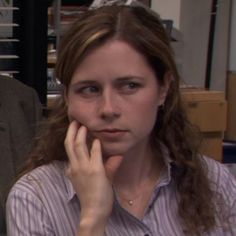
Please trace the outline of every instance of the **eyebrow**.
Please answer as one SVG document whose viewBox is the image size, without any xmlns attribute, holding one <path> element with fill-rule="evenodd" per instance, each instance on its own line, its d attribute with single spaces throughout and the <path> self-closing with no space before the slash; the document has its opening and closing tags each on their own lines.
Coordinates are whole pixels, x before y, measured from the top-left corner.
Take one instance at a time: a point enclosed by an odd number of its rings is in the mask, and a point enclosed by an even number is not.
<svg viewBox="0 0 236 236">
<path fill-rule="evenodd" d="M 124 82 L 128 80 L 139 79 L 144 80 L 145 78 L 141 76 L 131 75 L 127 75 L 123 76 L 114 78 L 114 82 Z M 99 83 L 99 80 L 91 79 L 85 79 L 78 81 L 70 85 L 73 87 L 79 85 L 97 84 Z"/>
<path fill-rule="evenodd" d="M 125 76 L 121 76 L 114 79 L 113 83 L 115 84 L 119 84 L 131 82 L 135 82 L 144 83 L 145 81 L 145 77 L 137 75 L 123 75 Z"/>
<path fill-rule="evenodd" d="M 139 79 L 144 80 L 145 78 L 140 76 L 130 75 L 126 75 L 128 76 L 124 76 L 116 78 L 116 80 L 120 81 L 120 82 L 132 79 Z"/>
<path fill-rule="evenodd" d="M 87 79 L 83 80 L 77 81 L 75 83 L 71 84 L 71 86 L 84 85 L 98 83 L 98 81 L 96 80 L 85 80 Z"/>
</svg>

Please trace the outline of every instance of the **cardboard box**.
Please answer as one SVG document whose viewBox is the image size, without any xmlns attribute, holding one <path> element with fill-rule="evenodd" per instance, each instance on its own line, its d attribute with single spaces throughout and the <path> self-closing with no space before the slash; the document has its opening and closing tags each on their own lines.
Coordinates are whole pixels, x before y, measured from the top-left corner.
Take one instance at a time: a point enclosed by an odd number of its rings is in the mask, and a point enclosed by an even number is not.
<svg viewBox="0 0 236 236">
<path fill-rule="evenodd" d="M 204 132 L 203 135 L 203 144 L 202 142 L 201 152 L 205 155 L 214 159 L 220 162 L 222 162 L 223 158 L 223 133 L 221 132 Z"/>
<path fill-rule="evenodd" d="M 227 78 L 226 95 L 227 100 L 228 104 L 227 121 L 227 127 L 226 131 L 225 138 L 229 140 L 236 141 L 236 72 L 232 73 L 229 73 Z"/>
<path fill-rule="evenodd" d="M 181 89 L 181 93 L 188 117 L 193 124 L 197 125 L 202 133 L 203 139 L 202 149 L 202 153 L 219 161 L 222 161 L 223 153 L 223 147 L 222 142 L 225 129 L 226 131 L 227 109 L 227 104 L 224 93 L 219 91 L 208 91 L 201 89 Z"/>
</svg>

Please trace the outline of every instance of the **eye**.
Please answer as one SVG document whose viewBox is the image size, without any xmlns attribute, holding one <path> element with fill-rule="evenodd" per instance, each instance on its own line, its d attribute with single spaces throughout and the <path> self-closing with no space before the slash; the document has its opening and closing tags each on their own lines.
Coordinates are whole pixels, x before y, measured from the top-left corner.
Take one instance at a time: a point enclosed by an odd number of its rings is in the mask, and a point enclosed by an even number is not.
<svg viewBox="0 0 236 236">
<path fill-rule="evenodd" d="M 136 82 L 127 82 L 123 84 L 122 83 L 121 90 L 122 92 L 127 93 L 132 93 L 137 91 L 141 86 L 141 84 Z"/>
<path fill-rule="evenodd" d="M 97 95 L 100 91 L 100 89 L 96 86 L 88 85 L 90 86 L 84 86 L 77 89 L 76 92 L 77 93 L 83 96 L 87 97 Z"/>
<path fill-rule="evenodd" d="M 139 84 L 132 82 L 131 82 L 127 84 L 127 87 L 131 89 L 137 88 L 139 85 Z"/>
</svg>

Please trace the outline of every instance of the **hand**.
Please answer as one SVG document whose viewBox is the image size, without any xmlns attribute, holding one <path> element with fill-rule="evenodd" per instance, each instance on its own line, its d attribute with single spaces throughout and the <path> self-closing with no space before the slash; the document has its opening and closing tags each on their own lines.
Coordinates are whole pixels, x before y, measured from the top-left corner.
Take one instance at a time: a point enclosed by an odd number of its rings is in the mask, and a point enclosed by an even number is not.
<svg viewBox="0 0 236 236">
<path fill-rule="evenodd" d="M 96 222 L 106 221 L 110 214 L 111 213 L 114 199 L 112 187 L 112 180 L 122 160 L 122 156 L 111 156 L 105 164 L 103 163 L 100 140 L 96 139 L 92 142 L 91 151 L 88 151 L 86 140 L 87 134 L 87 129 L 83 126 L 79 127 L 77 121 L 72 121 L 69 127 L 65 141 L 65 146 L 69 161 L 69 165 L 67 173 L 79 198 L 81 206 L 81 217 Z"/>
</svg>

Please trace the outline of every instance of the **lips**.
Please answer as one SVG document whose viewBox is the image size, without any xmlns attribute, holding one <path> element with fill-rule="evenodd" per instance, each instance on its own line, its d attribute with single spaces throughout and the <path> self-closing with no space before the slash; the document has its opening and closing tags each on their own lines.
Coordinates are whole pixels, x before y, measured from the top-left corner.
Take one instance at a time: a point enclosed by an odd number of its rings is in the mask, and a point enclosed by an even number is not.
<svg viewBox="0 0 236 236">
<path fill-rule="evenodd" d="M 114 128 L 110 129 L 104 129 L 96 131 L 95 132 L 96 136 L 97 136 L 103 139 L 107 139 L 116 140 L 122 138 L 127 132 L 127 130 L 123 130 Z"/>
<path fill-rule="evenodd" d="M 97 131 L 100 132 L 106 132 L 111 133 L 120 132 L 124 132 L 124 130 L 116 129 L 104 129 L 102 130 Z"/>
</svg>

